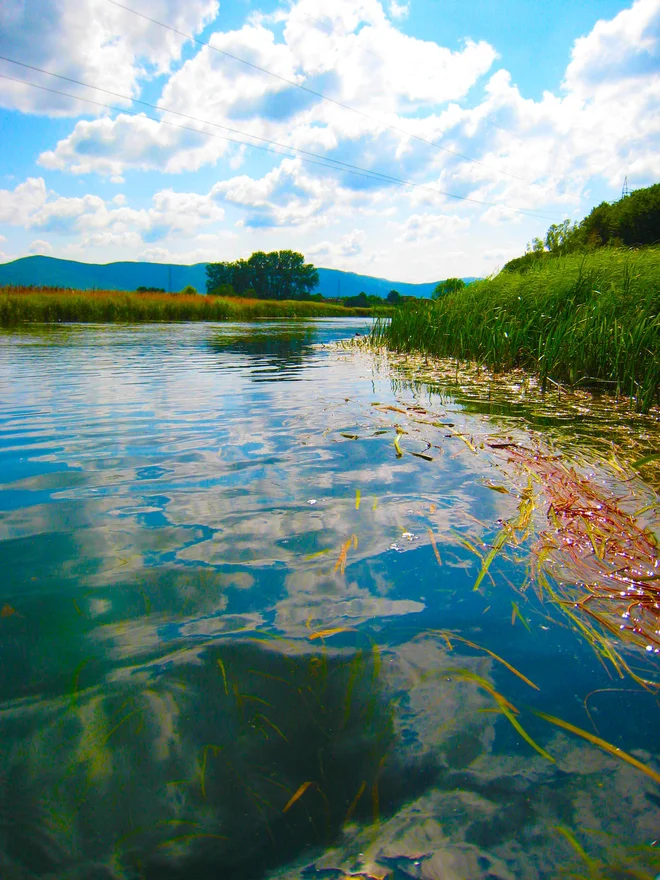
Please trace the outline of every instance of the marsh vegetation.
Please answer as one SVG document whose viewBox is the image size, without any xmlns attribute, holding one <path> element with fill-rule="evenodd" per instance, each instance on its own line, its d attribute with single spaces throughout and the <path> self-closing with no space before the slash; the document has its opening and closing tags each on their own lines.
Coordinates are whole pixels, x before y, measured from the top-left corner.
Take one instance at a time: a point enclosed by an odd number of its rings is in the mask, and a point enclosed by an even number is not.
<svg viewBox="0 0 660 880">
<path fill-rule="evenodd" d="M 521 368 L 538 377 L 542 393 L 554 383 L 598 389 L 629 400 L 633 407 L 644 412 L 660 401 L 660 247 L 635 251 L 606 248 L 589 253 L 577 253 L 534 262 L 526 271 L 501 273 L 438 298 L 433 304 L 420 303 L 418 307 L 398 309 L 390 321 L 383 320 L 374 328 L 374 340 L 397 351 L 420 352 L 470 362 L 501 372 Z"/>
<path fill-rule="evenodd" d="M 23 323 L 126 323 L 255 320 L 269 318 L 303 318 L 371 315 L 372 308 L 346 308 L 338 304 L 296 300 L 260 300 L 255 298 L 211 296 L 183 293 L 179 294 L 106 291 L 81 291 L 41 288 L 37 289 L 9 287 L 0 290 L 0 326 L 10 327 Z"/>
</svg>

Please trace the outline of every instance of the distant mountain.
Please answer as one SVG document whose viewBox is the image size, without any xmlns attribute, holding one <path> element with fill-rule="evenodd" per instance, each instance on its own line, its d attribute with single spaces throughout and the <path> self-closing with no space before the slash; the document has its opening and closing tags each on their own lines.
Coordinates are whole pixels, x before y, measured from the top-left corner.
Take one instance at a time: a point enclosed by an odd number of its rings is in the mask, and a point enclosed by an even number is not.
<svg viewBox="0 0 660 880">
<path fill-rule="evenodd" d="M 167 291 L 178 291 L 190 284 L 202 293 L 206 290 L 206 263 L 187 265 L 140 262 L 118 262 L 106 264 L 89 264 L 43 256 L 30 256 L 0 265 L 0 285 L 50 286 L 82 289 L 135 290 L 138 286 L 163 288 Z M 390 290 L 395 289 L 403 296 L 430 297 L 437 282 L 414 284 L 395 281 L 331 269 L 319 268 L 319 283 L 316 291 L 328 297 L 340 297 L 354 296 L 363 291 L 367 294 L 386 297 Z M 466 277 L 465 282 L 474 280 Z"/>
</svg>

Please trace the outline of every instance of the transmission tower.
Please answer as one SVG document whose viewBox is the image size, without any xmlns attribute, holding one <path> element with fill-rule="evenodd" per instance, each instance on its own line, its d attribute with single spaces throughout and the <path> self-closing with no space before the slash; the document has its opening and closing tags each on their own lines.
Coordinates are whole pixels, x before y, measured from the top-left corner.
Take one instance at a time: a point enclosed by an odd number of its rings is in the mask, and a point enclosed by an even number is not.
<svg viewBox="0 0 660 880">
<path fill-rule="evenodd" d="M 627 197 L 631 194 L 629 189 L 627 176 L 625 176 L 622 191 L 622 199 Z"/>
</svg>

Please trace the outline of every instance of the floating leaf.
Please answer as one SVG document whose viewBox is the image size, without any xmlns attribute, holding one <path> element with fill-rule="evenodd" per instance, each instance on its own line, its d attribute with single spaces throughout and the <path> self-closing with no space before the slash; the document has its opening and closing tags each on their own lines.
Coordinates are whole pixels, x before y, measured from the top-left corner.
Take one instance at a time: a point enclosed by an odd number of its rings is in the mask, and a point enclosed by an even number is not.
<svg viewBox="0 0 660 880">
<path fill-rule="evenodd" d="M 500 709 L 510 722 L 512 725 L 528 744 L 534 748 L 540 755 L 552 763 L 556 763 L 555 759 L 532 739 L 523 728 L 515 717 L 506 706 L 500 704 Z"/>
<path fill-rule="evenodd" d="M 426 461 L 434 461 L 433 457 L 425 453 L 417 452 L 411 452 L 412 455 Z"/>
<path fill-rule="evenodd" d="M 598 862 L 588 856 L 586 852 L 569 829 L 562 826 L 554 826 L 554 830 L 561 834 L 581 859 L 589 866 L 590 870 L 595 870 L 598 866 Z"/>
<path fill-rule="evenodd" d="M 327 554 L 331 552 L 331 548 L 326 548 L 305 556 L 306 561 L 312 560 L 319 557 Z"/>
<path fill-rule="evenodd" d="M 353 534 L 350 538 L 345 541 L 341 548 L 339 556 L 335 565 L 333 571 L 340 571 L 341 574 L 344 574 L 347 560 L 347 554 L 352 545 L 357 549 L 358 543 L 357 535 Z"/>
<path fill-rule="evenodd" d="M 473 589 L 478 590 L 481 583 L 497 555 L 505 545 L 511 536 L 511 530 L 509 525 L 507 524 L 496 537 L 491 549 L 483 559 L 482 566 Z"/>
<path fill-rule="evenodd" d="M 361 497 L 360 489 L 356 489 L 355 508 L 357 510 L 359 510 Z"/>
<path fill-rule="evenodd" d="M 254 720 L 259 719 L 263 721 L 277 733 L 284 741 L 288 743 L 289 741 L 285 735 L 282 732 L 279 727 L 272 722 L 267 716 L 261 714 L 257 714 L 254 716 Z"/>
<path fill-rule="evenodd" d="M 9 604 L 5 603 L 0 610 L 0 618 L 8 618 L 18 614 L 18 612 Z"/>
</svg>

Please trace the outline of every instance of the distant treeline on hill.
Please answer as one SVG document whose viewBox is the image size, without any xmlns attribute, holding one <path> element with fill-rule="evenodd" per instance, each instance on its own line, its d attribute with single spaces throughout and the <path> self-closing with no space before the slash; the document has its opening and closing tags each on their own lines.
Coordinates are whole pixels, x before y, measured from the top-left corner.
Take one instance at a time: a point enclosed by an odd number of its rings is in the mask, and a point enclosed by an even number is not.
<svg viewBox="0 0 660 880">
<path fill-rule="evenodd" d="M 189 265 L 142 262 L 117 262 L 106 264 L 85 263 L 35 255 L 0 264 L 0 287 L 13 286 L 59 287 L 80 290 L 135 290 L 140 287 L 169 291 L 181 291 L 190 285 L 201 293 L 207 288 L 206 263 Z M 430 297 L 438 281 L 413 283 L 318 267 L 318 284 L 311 295 L 322 294 L 325 299 L 343 299 L 357 297 L 363 292 L 368 296 L 376 296 L 383 301 L 394 287 L 402 296 Z"/>
<path fill-rule="evenodd" d="M 581 222 L 572 224 L 569 220 L 550 226 L 544 240 L 536 238 L 529 244 L 525 255 L 510 261 L 504 267 L 504 271 L 519 271 L 528 269 L 542 260 L 555 256 L 584 251 L 588 252 L 607 246 L 643 247 L 660 243 L 660 183 L 637 190 L 613 203 L 604 202 L 597 206 Z"/>
<path fill-rule="evenodd" d="M 383 297 L 362 291 L 357 295 L 346 297 L 331 297 L 318 293 L 311 293 L 319 284 L 319 271 L 310 263 L 306 263 L 302 254 L 288 250 L 273 252 L 255 252 L 246 260 L 226 261 L 208 264 L 206 268 L 207 279 L 206 288 L 207 294 L 225 297 L 240 297 L 270 300 L 302 300 L 337 303 L 349 307 L 365 308 L 383 305 Z M 391 289 L 384 300 L 391 305 L 399 305 L 406 299 L 396 289 Z"/>
</svg>

